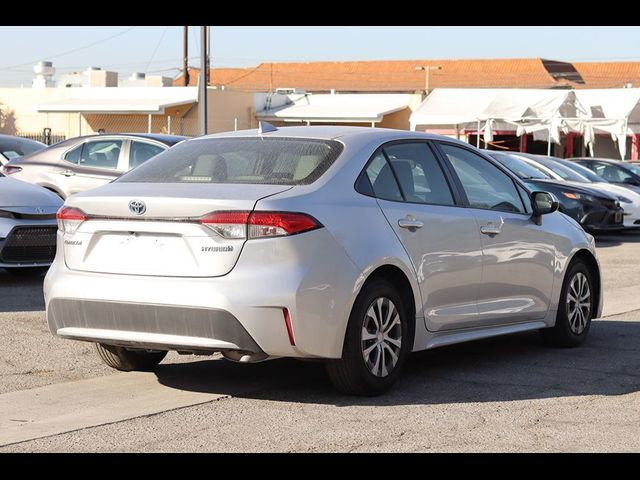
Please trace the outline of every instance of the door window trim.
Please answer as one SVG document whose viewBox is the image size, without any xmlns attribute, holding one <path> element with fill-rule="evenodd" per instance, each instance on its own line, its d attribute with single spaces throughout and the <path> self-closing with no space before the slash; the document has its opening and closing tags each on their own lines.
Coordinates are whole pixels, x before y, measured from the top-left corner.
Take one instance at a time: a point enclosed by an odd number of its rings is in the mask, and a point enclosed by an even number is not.
<svg viewBox="0 0 640 480">
<path fill-rule="evenodd" d="M 531 213 L 526 213 L 526 206 L 523 201 L 517 187 L 518 185 L 531 194 L 530 190 L 510 171 L 507 168 L 476 149 L 469 148 L 464 144 L 460 144 L 456 142 L 451 142 L 444 140 L 437 140 L 433 142 L 436 148 L 449 169 L 455 176 L 455 180 L 456 184 L 461 191 L 465 207 L 470 209 L 518 215 L 526 217 L 531 217 Z M 513 183 L 518 196 L 521 200 L 525 209 L 525 213 L 515 212 L 504 212 L 500 210 L 495 210 L 476 207 L 472 206 L 468 199 L 462 183 L 459 178 L 453 166 L 449 160 L 446 154 L 441 148 L 441 144 L 448 145 L 462 149 L 479 156 L 484 159 L 504 173 Z"/>
<path fill-rule="evenodd" d="M 413 139 L 398 139 L 385 142 L 376 148 L 355 180 L 353 187 L 359 194 L 381 200 L 397 203 L 404 203 L 412 205 L 420 205 L 465 208 L 464 202 L 467 197 L 463 197 L 457 186 L 454 182 L 454 178 L 443 163 L 441 155 L 432 140 L 411 138 Z M 384 150 L 385 147 L 396 144 L 406 144 L 408 143 L 423 143 L 430 149 L 436 160 L 442 172 L 443 176 L 452 196 L 453 204 L 443 204 L 407 201 L 403 190 L 393 166 Z M 391 200 L 378 198 L 375 194 L 369 178 L 366 172 L 372 162 L 378 154 L 382 154 L 391 170 L 403 200 Z M 358 184 L 362 176 L 366 177 L 366 180 L 370 185 L 373 196 L 358 190 Z"/>
</svg>

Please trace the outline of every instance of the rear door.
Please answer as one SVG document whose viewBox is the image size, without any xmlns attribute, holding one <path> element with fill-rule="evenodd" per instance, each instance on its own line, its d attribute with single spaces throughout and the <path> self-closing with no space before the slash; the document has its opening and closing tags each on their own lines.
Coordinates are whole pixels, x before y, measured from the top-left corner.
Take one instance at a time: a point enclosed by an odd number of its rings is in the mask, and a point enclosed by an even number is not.
<svg viewBox="0 0 640 480">
<path fill-rule="evenodd" d="M 479 321 L 483 325 L 506 324 L 543 318 L 546 314 L 550 303 L 556 261 L 553 237 L 543 226 L 536 225 L 531 219 L 531 207 L 528 193 L 498 166 L 471 150 L 461 146 L 439 141 L 440 148 L 455 172 L 468 204 L 476 220 L 482 243 L 482 280 L 478 300 Z"/>
<path fill-rule="evenodd" d="M 386 218 L 405 248 L 415 268 L 422 295 L 426 326 L 433 331 L 477 326 L 477 299 L 481 278 L 481 246 L 476 222 L 472 214 L 458 203 L 456 194 L 430 144 L 426 142 L 407 141 L 390 143 L 382 147 L 371 159 L 366 169 L 366 174 L 373 191 Z"/>
</svg>

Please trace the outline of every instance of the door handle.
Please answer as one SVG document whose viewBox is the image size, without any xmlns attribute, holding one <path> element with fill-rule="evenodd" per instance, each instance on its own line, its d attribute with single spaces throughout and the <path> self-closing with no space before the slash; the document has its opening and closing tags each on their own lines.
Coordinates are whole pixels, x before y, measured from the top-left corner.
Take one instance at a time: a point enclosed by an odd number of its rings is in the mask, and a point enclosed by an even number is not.
<svg viewBox="0 0 640 480">
<path fill-rule="evenodd" d="M 420 221 L 416 220 L 401 219 L 397 221 L 400 228 L 410 229 L 418 229 L 423 227 L 424 223 Z"/>
<path fill-rule="evenodd" d="M 480 229 L 481 233 L 487 235 L 497 235 L 501 233 L 501 226 L 499 225 L 484 225 L 486 226 L 481 226 Z"/>
<path fill-rule="evenodd" d="M 68 177 L 74 176 L 75 174 L 75 172 L 68 170 L 66 170 L 59 173 L 62 175 Z"/>
</svg>

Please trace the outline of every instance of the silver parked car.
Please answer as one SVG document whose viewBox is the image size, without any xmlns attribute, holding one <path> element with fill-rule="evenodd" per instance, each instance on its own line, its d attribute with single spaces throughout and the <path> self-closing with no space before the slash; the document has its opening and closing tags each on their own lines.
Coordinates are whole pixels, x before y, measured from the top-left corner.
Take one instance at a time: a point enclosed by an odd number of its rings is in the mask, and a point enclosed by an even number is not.
<svg viewBox="0 0 640 480">
<path fill-rule="evenodd" d="M 22 274 L 39 273 L 46 269 L 52 263 L 56 250 L 56 213 L 63 203 L 59 197 L 43 188 L 13 179 L 7 178 L 0 174 L 0 268 L 6 269 L 9 273 Z"/>
<path fill-rule="evenodd" d="M 407 131 L 351 127 L 265 127 L 263 131 L 246 131 L 208 136 L 183 142 L 108 185 L 69 198 L 59 214 L 58 252 L 44 285 L 49 329 L 60 337 L 96 343 L 99 354 L 108 365 L 121 370 L 150 369 L 160 362 L 168 350 L 201 354 L 220 352 L 229 359 L 247 363 L 278 357 L 323 359 L 333 383 L 343 392 L 368 395 L 381 393 L 393 384 L 410 352 L 510 333 L 541 330 L 546 340 L 561 347 L 581 344 L 602 307 L 600 273 L 593 238 L 574 221 L 558 211 L 556 198 L 545 192 L 530 192 L 513 174 L 475 148 L 450 138 Z"/>
<path fill-rule="evenodd" d="M 125 172 L 136 167 L 175 144 L 187 138 L 182 136 L 153 134 L 106 134 L 73 138 L 56 144 L 47 148 L 11 161 L 3 166 L 3 172 L 18 179 L 42 186 L 65 198 L 73 194 L 103 185 L 115 179 Z"/>
</svg>

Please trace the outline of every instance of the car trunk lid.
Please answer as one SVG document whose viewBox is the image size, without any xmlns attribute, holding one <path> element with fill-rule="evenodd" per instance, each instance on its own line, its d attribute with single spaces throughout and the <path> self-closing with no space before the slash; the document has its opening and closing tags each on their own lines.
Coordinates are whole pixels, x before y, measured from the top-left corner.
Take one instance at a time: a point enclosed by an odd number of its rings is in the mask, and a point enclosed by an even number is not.
<svg viewBox="0 0 640 480">
<path fill-rule="evenodd" d="M 213 212 L 252 211 L 259 200 L 293 188 L 279 185 L 183 184 L 167 184 L 117 183 L 69 199 L 66 206 L 82 210 L 88 216 L 73 233 L 65 232 L 63 249 L 66 265 L 73 270 L 112 274 L 189 277 L 212 277 L 225 275 L 231 271 L 236 263 L 246 238 L 231 239 L 222 237 L 198 220 Z"/>
</svg>

